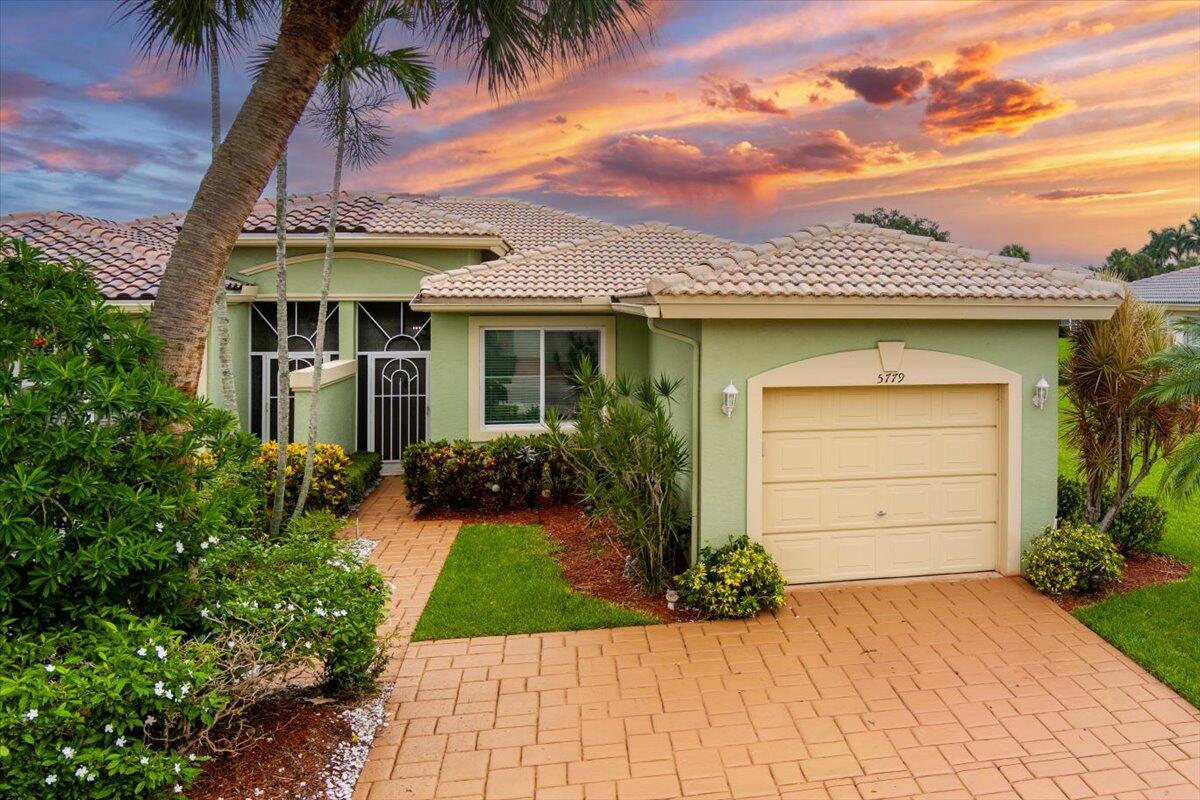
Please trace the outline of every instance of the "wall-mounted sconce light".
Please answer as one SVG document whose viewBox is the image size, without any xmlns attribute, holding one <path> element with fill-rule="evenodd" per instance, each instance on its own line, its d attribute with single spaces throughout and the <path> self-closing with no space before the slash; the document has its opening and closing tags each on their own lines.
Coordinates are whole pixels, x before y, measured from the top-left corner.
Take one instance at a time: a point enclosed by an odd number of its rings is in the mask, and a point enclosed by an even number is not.
<svg viewBox="0 0 1200 800">
<path fill-rule="evenodd" d="M 722 391 L 722 401 L 721 410 L 727 417 L 731 417 L 734 412 L 739 391 L 735 385 L 731 381 Z"/>
<path fill-rule="evenodd" d="M 1044 408 L 1048 396 L 1049 384 L 1045 378 L 1041 376 L 1035 385 L 1032 401 L 1033 405 L 1039 409 Z"/>
</svg>

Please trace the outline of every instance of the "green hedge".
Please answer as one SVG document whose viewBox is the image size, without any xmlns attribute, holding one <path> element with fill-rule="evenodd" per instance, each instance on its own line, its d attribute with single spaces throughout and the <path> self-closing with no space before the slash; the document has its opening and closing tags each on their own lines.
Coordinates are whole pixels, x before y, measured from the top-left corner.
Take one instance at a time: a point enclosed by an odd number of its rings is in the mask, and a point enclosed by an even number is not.
<svg viewBox="0 0 1200 800">
<path fill-rule="evenodd" d="M 366 451 L 357 451 L 350 456 L 350 462 L 345 471 L 345 481 L 348 498 L 347 503 L 352 507 L 362 502 L 371 488 L 380 480 L 382 461 L 381 456 L 377 453 Z"/>
<path fill-rule="evenodd" d="M 563 455 L 544 434 L 524 437 L 507 435 L 479 444 L 464 440 L 443 440 L 415 443 L 405 449 L 402 460 L 407 500 L 420 511 L 459 508 L 509 508 L 523 501 L 532 506 L 543 500 L 561 501 L 571 494 L 573 475 Z"/>
<path fill-rule="evenodd" d="M 1135 494 L 1124 503 L 1115 516 L 1107 532 L 1120 552 L 1156 552 L 1164 534 L 1168 514 L 1156 498 L 1146 495 Z M 1079 524 L 1084 522 L 1086 510 L 1086 491 L 1083 481 L 1060 476 L 1058 482 L 1058 518 L 1064 522 Z M 1107 491 L 1102 499 L 1105 507 L 1112 502 L 1113 494 Z"/>
</svg>

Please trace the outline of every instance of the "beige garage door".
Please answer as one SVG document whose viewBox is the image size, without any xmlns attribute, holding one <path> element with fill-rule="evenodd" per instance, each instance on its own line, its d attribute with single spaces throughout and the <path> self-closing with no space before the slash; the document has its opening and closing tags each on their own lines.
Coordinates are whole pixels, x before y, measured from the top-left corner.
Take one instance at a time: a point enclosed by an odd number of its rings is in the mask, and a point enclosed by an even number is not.
<svg viewBox="0 0 1200 800">
<path fill-rule="evenodd" d="M 763 541 L 792 583 L 967 572 L 996 568 L 1000 486 L 999 387 L 987 385 L 958 386 L 779 388 L 764 390 L 762 497 Z"/>
</svg>

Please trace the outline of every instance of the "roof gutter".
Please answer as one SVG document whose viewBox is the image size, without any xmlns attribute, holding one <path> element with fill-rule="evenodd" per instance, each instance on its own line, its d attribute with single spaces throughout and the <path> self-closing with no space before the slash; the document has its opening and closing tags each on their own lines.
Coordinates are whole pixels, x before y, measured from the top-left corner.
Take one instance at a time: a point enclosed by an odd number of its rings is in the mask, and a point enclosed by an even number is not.
<svg viewBox="0 0 1200 800">
<path fill-rule="evenodd" d="M 692 472 L 690 484 L 691 538 L 689 545 L 689 563 L 695 564 L 699 556 L 700 530 L 699 526 L 700 518 L 699 500 L 700 478 L 700 432 L 699 423 L 700 401 L 700 370 L 701 366 L 699 342 L 685 335 L 659 327 L 658 320 L 647 316 L 647 325 L 651 332 L 685 344 L 691 349 L 693 382 L 692 388 L 693 404 L 690 422 L 690 432 L 693 455 L 692 460 Z"/>
</svg>

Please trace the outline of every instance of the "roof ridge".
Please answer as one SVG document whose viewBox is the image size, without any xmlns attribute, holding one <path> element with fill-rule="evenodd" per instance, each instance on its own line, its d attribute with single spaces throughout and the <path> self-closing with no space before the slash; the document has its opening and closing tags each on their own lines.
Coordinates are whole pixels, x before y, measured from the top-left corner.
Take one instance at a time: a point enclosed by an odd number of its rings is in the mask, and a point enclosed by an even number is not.
<svg viewBox="0 0 1200 800">
<path fill-rule="evenodd" d="M 405 200 L 395 201 L 391 195 L 386 200 L 382 201 L 385 206 L 396 206 L 428 214 L 436 218 L 474 228 L 480 233 L 484 233 L 503 238 L 497 228 L 492 224 L 442 209 L 434 208 L 417 200 Z"/>
<path fill-rule="evenodd" d="M 567 249 L 595 243 L 625 235 L 633 230 L 623 226 L 617 226 L 616 230 L 603 232 L 556 243 L 514 252 L 499 258 L 461 267 L 425 277 L 421 281 L 421 286 L 443 282 L 453 276 L 458 276 L 502 267 L 522 265 Z"/>
<path fill-rule="evenodd" d="M 594 217 L 523 199 L 503 196 L 474 196 L 452 195 L 431 195 L 435 199 L 439 199 L 458 202 L 489 202 L 496 201 L 519 204 L 532 208 L 550 212 L 560 217 L 569 218 L 585 222 L 600 224 L 612 227 L 623 227 L 614 223 Z"/>
</svg>

